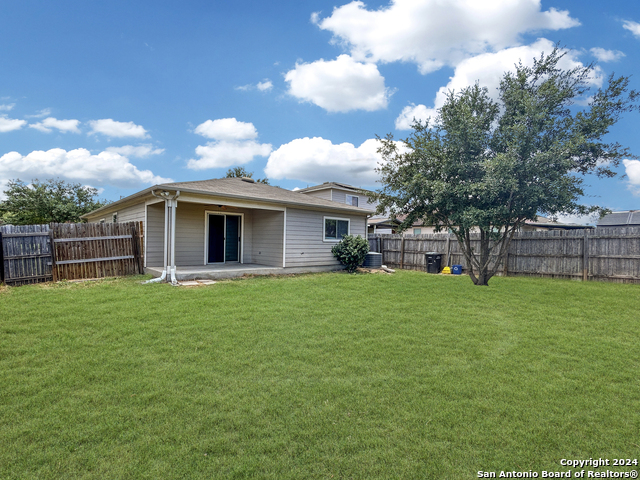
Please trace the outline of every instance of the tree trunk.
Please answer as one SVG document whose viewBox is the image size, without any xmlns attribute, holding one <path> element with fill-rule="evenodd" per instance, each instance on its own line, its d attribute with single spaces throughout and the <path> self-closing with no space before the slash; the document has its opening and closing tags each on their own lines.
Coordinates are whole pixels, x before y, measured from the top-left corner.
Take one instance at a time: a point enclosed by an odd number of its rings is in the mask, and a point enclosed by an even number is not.
<svg viewBox="0 0 640 480">
<path fill-rule="evenodd" d="M 479 269 L 478 274 L 476 277 L 477 281 L 473 283 L 478 286 L 488 286 L 488 282 L 491 277 L 488 275 L 490 256 L 490 251 L 489 247 L 490 237 L 484 230 L 481 230 L 480 237 L 480 254 Z"/>
</svg>

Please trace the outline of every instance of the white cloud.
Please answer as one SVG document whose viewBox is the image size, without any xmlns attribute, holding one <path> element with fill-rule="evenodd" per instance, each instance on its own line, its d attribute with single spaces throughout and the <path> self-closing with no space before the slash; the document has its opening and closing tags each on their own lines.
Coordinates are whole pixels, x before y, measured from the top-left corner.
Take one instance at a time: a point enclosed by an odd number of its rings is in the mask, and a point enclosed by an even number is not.
<svg viewBox="0 0 640 480">
<path fill-rule="evenodd" d="M 88 150 L 82 148 L 68 151 L 58 148 L 45 151 L 34 151 L 25 156 L 17 152 L 10 152 L 0 157 L 0 183 L 5 183 L 9 179 L 20 178 L 27 181 L 36 178 L 42 179 L 59 177 L 71 181 L 76 181 L 97 186 L 111 185 L 126 188 L 136 188 L 143 184 L 154 184 L 170 182 L 173 180 L 155 175 L 149 170 L 140 170 L 125 157 L 116 153 L 104 151 L 96 155 L 92 155 Z"/>
<path fill-rule="evenodd" d="M 197 126 L 194 131 L 198 134 L 210 139 L 221 140 L 241 140 L 254 139 L 258 136 L 257 131 L 252 123 L 237 121 L 236 118 L 225 118 L 214 120 L 208 120 Z"/>
<path fill-rule="evenodd" d="M 334 144 L 329 140 L 318 137 L 311 138 L 305 137 L 290 142 L 281 146 L 270 155 L 265 169 L 266 177 L 276 179 L 294 179 L 311 183 L 321 183 L 327 181 L 340 181 L 356 185 L 371 186 L 377 181 L 378 175 L 374 170 L 383 159 L 377 152 L 380 145 L 377 139 L 368 139 L 358 147 L 350 143 Z"/>
<path fill-rule="evenodd" d="M 143 144 L 138 146 L 128 145 L 117 147 L 110 147 L 106 148 L 106 152 L 111 152 L 119 154 L 128 158 L 134 157 L 135 158 L 146 158 L 152 155 L 157 155 L 161 154 L 166 150 L 159 148 L 155 148 L 150 144 Z"/>
<path fill-rule="evenodd" d="M 607 50 L 602 48 L 597 47 L 589 50 L 592 54 L 598 61 L 603 62 L 613 62 L 618 60 L 626 56 L 623 52 L 615 50 Z"/>
<path fill-rule="evenodd" d="M 285 80 L 290 84 L 288 93 L 302 101 L 306 101 L 314 104 L 331 112 L 345 112 L 353 110 L 373 111 L 386 108 L 391 92 L 386 88 L 384 79 L 374 64 L 357 62 L 348 55 L 341 55 L 335 60 L 330 61 L 320 60 L 310 63 L 296 64 L 296 68 L 286 73 Z"/>
<path fill-rule="evenodd" d="M 566 29 L 580 24 L 578 20 L 571 18 L 568 11 L 559 11 L 553 8 L 542 12 L 540 0 L 496 0 L 480 2 L 476 0 L 392 0 L 388 6 L 375 10 L 368 10 L 362 1 L 354 1 L 334 9 L 331 15 L 323 19 L 316 13 L 310 19 L 322 29 L 334 33 L 333 42 L 344 44 L 357 61 L 382 62 L 415 62 L 424 75 L 445 65 L 454 65 L 468 56 L 502 49 L 519 44 L 521 34 L 534 31 Z"/>
<path fill-rule="evenodd" d="M 12 131 L 21 129 L 27 122 L 25 120 L 13 119 L 9 118 L 5 115 L 0 115 L 0 133 L 4 133 Z"/>
<path fill-rule="evenodd" d="M 271 151 L 273 147 L 269 144 L 260 144 L 254 140 L 234 141 L 220 140 L 222 141 L 210 142 L 206 145 L 196 147 L 195 152 L 201 158 L 195 159 L 189 159 L 187 167 L 193 170 L 202 170 L 216 168 L 221 168 L 248 163 L 258 156 L 266 157 Z"/>
<path fill-rule="evenodd" d="M 8 111 L 12 110 L 15 105 L 15 103 L 11 103 L 13 104 L 0 104 L 0 111 Z"/>
<path fill-rule="evenodd" d="M 623 163 L 625 167 L 626 174 L 629 180 L 629 187 L 635 195 L 640 195 L 640 160 L 634 160 L 624 159 Z"/>
<path fill-rule="evenodd" d="M 272 81 L 268 79 L 265 79 L 261 82 L 259 82 L 255 85 L 251 84 L 235 87 L 236 90 L 244 91 L 248 91 L 256 89 L 262 92 L 270 91 L 273 87 Z"/>
<path fill-rule="evenodd" d="M 25 115 L 25 118 L 40 118 L 47 117 L 51 115 L 51 109 L 49 108 L 45 108 L 32 115 Z"/>
<path fill-rule="evenodd" d="M 462 61 L 456 66 L 454 74 L 447 85 L 440 88 L 436 94 L 433 107 L 425 107 L 417 112 L 433 115 L 437 109 L 441 108 L 445 102 L 447 93 L 452 90 L 458 93 L 464 88 L 479 82 L 480 86 L 487 86 L 490 97 L 497 99 L 499 83 L 505 71 L 514 70 L 514 65 L 520 61 L 525 65 L 532 66 L 534 58 L 539 58 L 542 52 L 548 54 L 554 49 L 554 43 L 546 39 L 539 39 L 531 45 L 505 49 L 495 53 L 486 53 Z M 584 66 L 577 58 L 577 52 L 569 50 L 559 63 L 558 67 L 566 70 Z M 600 87 L 605 79 L 600 67 L 595 67 L 592 76 L 588 81 L 591 86 Z M 396 128 L 406 126 L 407 116 L 411 114 L 411 107 L 405 107 L 400 115 L 396 120 Z"/>
<path fill-rule="evenodd" d="M 120 122 L 109 119 L 92 120 L 88 122 L 92 128 L 91 134 L 100 133 L 107 136 L 120 138 L 125 137 L 144 138 L 148 137 L 147 132 L 142 126 L 137 125 L 132 122 Z"/>
<path fill-rule="evenodd" d="M 631 21 L 624 21 L 623 24 L 623 28 L 629 30 L 635 37 L 640 38 L 640 23 Z"/>
<path fill-rule="evenodd" d="M 256 141 L 258 133 L 253 123 L 239 121 L 234 118 L 222 118 L 224 119 L 208 120 L 197 126 L 194 132 L 215 141 L 196 147 L 195 152 L 201 158 L 188 160 L 187 167 L 194 170 L 201 170 L 215 168 L 220 168 L 243 164 L 250 162 L 257 156 L 267 157 L 273 148 L 270 144 L 261 144 Z"/>
<path fill-rule="evenodd" d="M 405 107 L 395 121 L 395 128 L 398 130 L 409 130 L 415 121 L 425 121 L 429 118 L 435 119 L 437 112 L 435 109 L 429 108 L 421 104 L 417 105 L 413 104 Z"/>
<path fill-rule="evenodd" d="M 265 79 L 263 82 L 259 82 L 256 86 L 258 90 L 263 91 L 268 91 L 272 89 L 273 88 L 273 84 L 269 79 Z"/>
<path fill-rule="evenodd" d="M 30 124 L 29 127 L 48 133 L 52 132 L 53 128 L 60 130 L 62 132 L 80 133 L 78 126 L 80 122 L 76 119 L 66 120 L 59 120 L 52 117 L 48 117 L 42 121 L 34 124 Z"/>
</svg>

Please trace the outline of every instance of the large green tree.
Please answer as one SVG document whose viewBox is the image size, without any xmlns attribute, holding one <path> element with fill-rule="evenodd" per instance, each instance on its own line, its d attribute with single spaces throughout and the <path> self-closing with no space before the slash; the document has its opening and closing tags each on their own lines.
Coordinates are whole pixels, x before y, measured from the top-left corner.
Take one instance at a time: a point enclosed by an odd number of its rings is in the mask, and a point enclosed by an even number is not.
<svg viewBox="0 0 640 480">
<path fill-rule="evenodd" d="M 579 214 L 584 215 L 602 211 L 601 207 L 582 204 L 585 176 L 613 177 L 622 158 L 633 157 L 626 147 L 608 140 L 607 134 L 623 113 L 638 109 L 638 92 L 629 89 L 629 78 L 610 76 L 605 86 L 592 93 L 589 88 L 590 77 L 595 73 L 592 66 L 563 70 L 558 66 L 563 54 L 557 47 L 552 53 L 534 60 L 533 66 L 516 65 L 514 70 L 503 75 L 498 91 L 498 100 L 494 101 L 486 89 L 476 84 L 459 92 L 449 92 L 435 119 L 414 123 L 412 135 L 401 142 L 394 141 L 391 134 L 380 141 L 383 160 L 378 169 L 383 187 L 373 195 L 379 202 L 378 212 L 407 215 L 400 228 L 407 228 L 419 219 L 439 230 L 448 229 L 456 235 L 470 270 L 470 277 L 476 285 L 486 285 L 503 261 L 512 238 L 526 220 L 535 220 L 537 215 Z M 472 244 L 473 232 L 479 232 L 479 242 Z"/>
<path fill-rule="evenodd" d="M 8 181 L 8 186 L 4 191 L 5 199 L 0 202 L 0 216 L 4 223 L 19 225 L 73 222 L 81 222 L 80 216 L 109 203 L 108 201 L 97 199 L 98 192 L 96 188 L 82 186 L 78 183 L 68 183 L 58 179 L 51 179 L 42 182 L 36 179 L 29 184 L 17 179 Z"/>
<path fill-rule="evenodd" d="M 226 172 L 226 178 L 240 178 L 244 177 L 249 178 L 253 178 L 253 172 L 248 172 L 245 168 L 241 166 L 237 166 L 230 169 Z M 265 184 L 270 185 L 268 178 L 261 179 L 255 179 L 256 182 Z"/>
</svg>

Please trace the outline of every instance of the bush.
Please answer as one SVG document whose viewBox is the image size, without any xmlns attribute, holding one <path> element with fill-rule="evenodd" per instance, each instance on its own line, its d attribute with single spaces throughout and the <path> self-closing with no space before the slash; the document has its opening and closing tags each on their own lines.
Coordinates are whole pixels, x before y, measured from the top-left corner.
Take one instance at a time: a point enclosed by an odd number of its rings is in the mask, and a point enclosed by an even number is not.
<svg viewBox="0 0 640 480">
<path fill-rule="evenodd" d="M 346 235 L 340 242 L 333 247 L 331 251 L 334 256 L 339 260 L 341 264 L 345 265 L 348 272 L 353 273 L 359 265 L 363 263 L 367 254 L 369 251 L 369 245 L 367 240 L 361 236 Z"/>
</svg>

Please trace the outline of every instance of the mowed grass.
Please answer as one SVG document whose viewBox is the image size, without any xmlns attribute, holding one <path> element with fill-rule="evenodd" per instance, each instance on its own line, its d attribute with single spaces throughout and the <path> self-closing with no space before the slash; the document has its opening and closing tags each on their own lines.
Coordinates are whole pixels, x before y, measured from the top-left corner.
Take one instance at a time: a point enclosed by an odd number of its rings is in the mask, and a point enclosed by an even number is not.
<svg viewBox="0 0 640 480">
<path fill-rule="evenodd" d="M 475 287 L 467 277 L 449 277 L 402 271 L 392 275 L 325 274 L 246 279 L 193 288 L 141 284 L 142 277 L 88 283 L 30 286 L 0 290 L 0 479 L 133 478 L 395 479 L 400 478 L 456 479 L 477 478 L 477 471 L 526 470 L 569 470 L 559 465 L 560 459 L 640 458 L 640 286 L 517 278 L 493 278 L 489 287 Z"/>
</svg>

